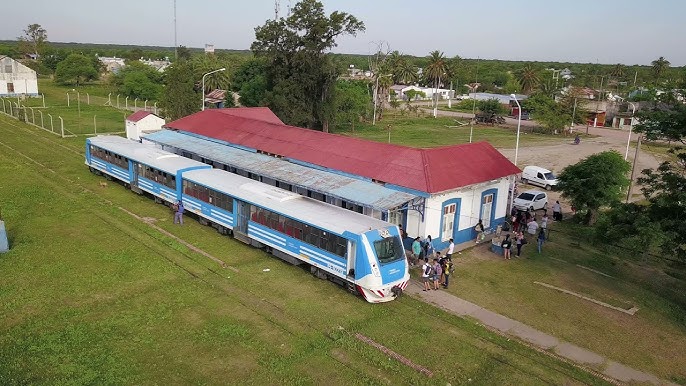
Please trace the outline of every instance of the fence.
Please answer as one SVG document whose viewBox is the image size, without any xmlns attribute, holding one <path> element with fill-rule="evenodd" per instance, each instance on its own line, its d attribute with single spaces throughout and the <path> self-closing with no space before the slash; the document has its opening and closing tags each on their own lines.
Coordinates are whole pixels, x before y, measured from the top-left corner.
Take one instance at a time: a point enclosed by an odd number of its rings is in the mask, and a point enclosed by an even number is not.
<svg viewBox="0 0 686 386">
<path fill-rule="evenodd" d="M 121 110 L 116 110 L 111 106 L 95 105 L 82 111 L 81 106 L 83 100 L 86 106 L 100 102 L 98 98 L 106 102 L 108 98 L 92 97 L 86 93 L 85 97 L 76 92 L 66 92 L 66 106 L 57 104 L 52 106 L 46 106 L 45 97 L 32 99 L 8 98 L 0 98 L 2 113 L 10 117 L 64 138 L 75 137 L 81 135 L 98 135 L 98 126 L 107 129 L 114 126 L 115 130 L 100 130 L 112 134 L 117 134 L 125 132 L 121 130 L 123 126 L 126 114 L 120 114 Z"/>
</svg>

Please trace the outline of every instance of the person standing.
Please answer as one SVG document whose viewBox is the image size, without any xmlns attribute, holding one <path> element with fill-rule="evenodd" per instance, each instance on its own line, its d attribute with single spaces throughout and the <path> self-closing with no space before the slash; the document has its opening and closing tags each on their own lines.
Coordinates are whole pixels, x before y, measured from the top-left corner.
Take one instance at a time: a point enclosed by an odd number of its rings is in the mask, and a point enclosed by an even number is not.
<svg viewBox="0 0 686 386">
<path fill-rule="evenodd" d="M 548 237 L 548 232 L 547 228 L 548 222 L 548 217 L 547 213 L 544 213 L 543 218 L 542 216 L 541 224 L 540 226 L 542 230 L 544 230 L 546 237 L 546 241 Z"/>
<path fill-rule="evenodd" d="M 412 254 L 413 258 L 412 265 L 418 264 L 417 263 L 419 258 L 422 251 L 422 249 L 420 241 L 420 237 L 416 237 L 413 242 L 412 245 Z"/>
<path fill-rule="evenodd" d="M 438 259 L 436 258 L 434 259 L 433 270 L 433 280 L 434 290 L 438 290 L 440 287 L 440 278 L 442 277 L 443 271 Z"/>
<path fill-rule="evenodd" d="M 539 226 L 535 219 L 535 217 L 532 217 L 527 224 L 527 233 L 529 233 L 531 235 L 536 235 L 538 230 Z"/>
<path fill-rule="evenodd" d="M 484 226 L 481 219 L 479 219 L 478 222 L 474 228 L 477 234 L 476 237 L 475 243 L 478 244 L 485 237 L 484 232 L 485 231 Z"/>
<path fill-rule="evenodd" d="M 520 230 L 516 235 L 516 241 L 517 253 L 517 257 L 520 257 L 521 255 L 521 251 L 523 244 L 524 246 L 525 241 L 523 233 Z"/>
<path fill-rule="evenodd" d="M 178 202 L 175 206 L 176 209 L 174 217 L 174 224 L 178 223 L 177 222 L 181 225 L 183 225 L 183 214 L 185 209 L 184 208 L 182 201 L 178 201 Z"/>
<path fill-rule="evenodd" d="M 447 289 L 449 285 L 449 280 L 454 271 L 454 266 L 452 261 L 451 258 L 447 258 L 445 262 L 445 265 L 443 270 L 444 278 L 445 279 L 443 285 Z"/>
<path fill-rule="evenodd" d="M 424 251 L 427 258 L 434 256 L 435 252 L 431 235 L 428 235 L 425 241 L 425 249 Z"/>
<path fill-rule="evenodd" d="M 512 242 L 510 238 L 510 234 L 506 234 L 505 239 L 501 242 L 501 246 L 503 250 L 503 254 L 505 259 L 511 259 L 511 250 Z"/>
<path fill-rule="evenodd" d="M 558 201 L 552 206 L 553 214 L 553 220 L 558 221 L 562 221 L 561 206 L 558 199 Z"/>
<path fill-rule="evenodd" d="M 539 255 L 541 253 L 543 244 L 545 240 L 546 236 L 545 235 L 545 229 L 541 228 L 538 234 L 537 241 Z"/>
<path fill-rule="evenodd" d="M 450 259 L 452 256 L 452 255 L 454 252 L 455 244 L 454 246 L 454 241 L 452 238 L 449 240 L 449 244 L 448 249 L 446 254 L 446 258 Z"/>
<path fill-rule="evenodd" d="M 429 263 L 429 262 L 428 258 L 426 258 L 423 265 L 422 266 L 422 274 L 421 276 L 424 287 L 423 291 L 429 291 L 430 289 L 429 281 L 432 273 L 432 267 Z"/>
</svg>

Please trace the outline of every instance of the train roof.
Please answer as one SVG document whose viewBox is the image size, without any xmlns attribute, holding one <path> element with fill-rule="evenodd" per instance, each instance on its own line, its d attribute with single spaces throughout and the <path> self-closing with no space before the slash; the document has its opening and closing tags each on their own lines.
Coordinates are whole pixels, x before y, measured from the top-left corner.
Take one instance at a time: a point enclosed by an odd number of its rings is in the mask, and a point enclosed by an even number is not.
<svg viewBox="0 0 686 386">
<path fill-rule="evenodd" d="M 108 150 L 132 160 L 136 161 L 170 174 L 176 175 L 177 171 L 181 169 L 204 167 L 209 168 L 212 166 L 162 150 L 153 145 L 142 144 L 138 142 L 118 136 L 106 135 L 92 137 L 88 139 L 89 143 L 103 149 Z"/>
<path fill-rule="evenodd" d="M 217 169 L 209 170 L 196 170 L 184 172 L 184 178 L 262 207 L 269 208 L 284 215 L 339 234 L 348 231 L 359 234 L 372 229 L 387 228 L 390 224 L 384 221 L 294 193 L 271 185 L 266 184 L 232 173 Z"/>
</svg>

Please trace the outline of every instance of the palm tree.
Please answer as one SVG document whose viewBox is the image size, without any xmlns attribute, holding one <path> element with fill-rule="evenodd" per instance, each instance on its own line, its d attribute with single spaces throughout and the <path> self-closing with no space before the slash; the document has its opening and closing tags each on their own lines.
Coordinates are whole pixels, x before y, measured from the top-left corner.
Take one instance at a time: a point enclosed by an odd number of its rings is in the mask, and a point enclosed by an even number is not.
<svg viewBox="0 0 686 386">
<path fill-rule="evenodd" d="M 540 79 L 537 72 L 531 65 L 532 64 L 528 64 L 517 72 L 517 80 L 522 87 L 522 92 L 525 94 L 529 94 L 533 90 L 540 84 Z"/>
<path fill-rule="evenodd" d="M 662 56 L 658 58 L 658 59 L 651 62 L 653 74 L 654 74 L 656 81 L 659 80 L 660 76 L 664 73 L 667 68 L 669 68 L 671 63 L 663 57 Z"/>
<path fill-rule="evenodd" d="M 619 64 L 614 65 L 611 71 L 610 75 L 618 79 L 622 77 L 624 75 L 625 71 L 625 67 L 623 64 L 617 63 Z"/>
<path fill-rule="evenodd" d="M 428 80 L 432 82 L 436 91 L 441 84 L 441 79 L 445 79 L 448 75 L 449 68 L 447 60 L 442 52 L 436 50 L 429 53 L 429 62 L 426 67 L 425 71 L 425 75 Z M 437 114 L 437 93 L 434 91 L 434 118 Z"/>
<path fill-rule="evenodd" d="M 412 84 L 418 81 L 418 74 L 417 67 L 404 57 L 395 63 L 393 71 L 394 76 L 394 80 L 399 84 Z"/>
</svg>

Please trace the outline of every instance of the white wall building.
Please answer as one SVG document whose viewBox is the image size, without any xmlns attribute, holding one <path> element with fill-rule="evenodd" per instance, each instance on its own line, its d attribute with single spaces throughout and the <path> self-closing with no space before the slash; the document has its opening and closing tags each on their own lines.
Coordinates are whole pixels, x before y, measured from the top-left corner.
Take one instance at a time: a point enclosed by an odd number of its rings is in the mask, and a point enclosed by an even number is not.
<svg viewBox="0 0 686 386">
<path fill-rule="evenodd" d="M 38 96 L 37 76 L 35 71 L 30 68 L 7 56 L 0 56 L 0 97 L 33 96 Z"/>
<path fill-rule="evenodd" d="M 161 130 L 163 125 L 165 124 L 165 120 L 158 116 L 149 112 L 141 110 L 127 117 L 125 122 L 127 138 L 134 140 L 139 141 L 144 134 L 152 133 Z"/>
<path fill-rule="evenodd" d="M 413 100 L 432 100 L 435 93 L 439 95 L 439 99 L 446 100 L 450 98 L 454 97 L 454 90 L 444 89 L 440 88 L 436 89 L 429 87 L 423 87 L 412 85 L 394 85 L 390 88 L 395 92 L 397 100 L 407 100 L 406 92 L 412 90 L 422 92 L 426 95 L 423 97 L 419 97 L 415 96 Z"/>
</svg>

